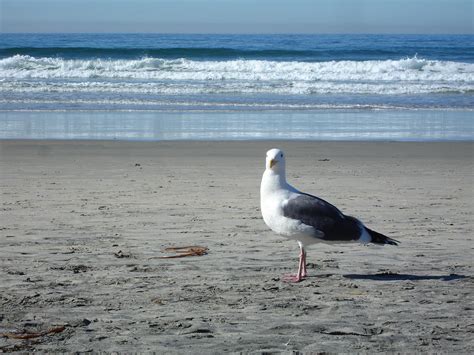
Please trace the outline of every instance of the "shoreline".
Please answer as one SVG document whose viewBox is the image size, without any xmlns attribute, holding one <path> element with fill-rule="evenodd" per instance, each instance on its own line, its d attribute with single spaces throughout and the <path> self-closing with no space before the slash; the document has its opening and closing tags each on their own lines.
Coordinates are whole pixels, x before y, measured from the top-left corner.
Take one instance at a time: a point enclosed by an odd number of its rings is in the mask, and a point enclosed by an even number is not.
<svg viewBox="0 0 474 355">
<path fill-rule="evenodd" d="M 64 325 L 62 332 L 40 337 L 33 342 L 0 337 L 0 350 L 56 352 L 78 352 L 93 351 L 190 353 L 259 352 L 403 352 L 472 353 L 474 349 L 472 319 L 474 281 L 473 248 L 473 200 L 474 142 L 169 141 L 163 142 L 95 141 L 0 140 L 1 229 L 0 235 L 0 333 L 26 330 L 39 332 Z M 345 213 L 356 216 L 369 227 L 401 241 L 400 247 L 363 246 L 355 244 L 339 246 L 318 245 L 308 248 L 308 279 L 296 285 L 279 281 L 282 274 L 296 270 L 299 246 L 269 231 L 261 219 L 259 208 L 259 186 L 267 150 L 277 145 L 286 151 L 288 183 L 333 203 Z M 208 255 L 161 260 L 165 247 L 197 245 L 209 248 Z"/>
<path fill-rule="evenodd" d="M 107 112 L 0 112 L 0 139 L 72 139 L 158 141 L 182 141 L 233 140 L 237 141 L 268 140 L 328 141 L 474 141 L 474 125 L 472 121 L 472 111 L 448 111 L 438 110 L 416 111 L 391 110 L 385 111 L 356 110 L 338 111 L 331 110 L 311 111 L 291 111 L 268 112 L 241 111 L 224 113 L 216 112 Z"/>
</svg>

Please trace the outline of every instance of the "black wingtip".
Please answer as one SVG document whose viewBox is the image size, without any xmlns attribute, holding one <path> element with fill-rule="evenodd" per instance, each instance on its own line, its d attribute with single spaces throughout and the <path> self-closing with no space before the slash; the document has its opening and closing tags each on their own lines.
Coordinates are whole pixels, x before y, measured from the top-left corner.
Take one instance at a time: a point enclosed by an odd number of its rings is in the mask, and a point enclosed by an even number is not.
<svg viewBox="0 0 474 355">
<path fill-rule="evenodd" d="M 371 242 L 375 244 L 380 244 L 385 245 L 385 244 L 397 246 L 400 242 L 394 239 L 372 230 L 368 228 L 365 229 L 369 232 L 369 233 L 372 239 Z"/>
<path fill-rule="evenodd" d="M 394 239 L 387 237 L 386 237 L 387 239 L 385 240 L 385 244 L 393 245 L 398 246 L 398 245 L 400 242 Z"/>
</svg>

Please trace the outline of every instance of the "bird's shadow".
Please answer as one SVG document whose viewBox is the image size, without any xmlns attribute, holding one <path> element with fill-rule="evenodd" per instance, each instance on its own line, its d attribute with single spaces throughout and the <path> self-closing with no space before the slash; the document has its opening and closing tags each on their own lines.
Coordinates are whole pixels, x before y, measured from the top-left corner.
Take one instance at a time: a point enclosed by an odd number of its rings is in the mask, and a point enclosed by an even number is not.
<svg viewBox="0 0 474 355">
<path fill-rule="evenodd" d="M 358 280 L 363 280 L 386 281 L 421 281 L 428 280 L 451 281 L 458 280 L 468 278 L 470 277 L 468 276 L 458 274 L 440 275 L 421 275 L 405 274 L 401 274 L 389 272 L 382 272 L 384 273 L 370 274 L 347 274 L 342 276 L 349 279 Z"/>
</svg>

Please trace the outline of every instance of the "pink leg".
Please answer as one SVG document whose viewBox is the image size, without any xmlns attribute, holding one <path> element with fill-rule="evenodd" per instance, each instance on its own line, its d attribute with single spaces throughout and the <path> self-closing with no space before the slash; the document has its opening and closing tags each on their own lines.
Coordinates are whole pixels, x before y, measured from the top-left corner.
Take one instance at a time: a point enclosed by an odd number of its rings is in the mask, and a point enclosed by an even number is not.
<svg viewBox="0 0 474 355">
<path fill-rule="evenodd" d="M 303 258 L 303 268 L 302 277 L 306 277 L 308 276 L 307 272 L 306 263 L 306 254 L 307 254 L 305 250 L 303 249 L 305 248 L 302 248 Z"/>
<path fill-rule="evenodd" d="M 295 282 L 293 283 L 299 282 L 303 280 L 303 278 L 307 276 L 306 267 L 306 253 L 303 248 L 304 247 L 300 246 L 300 251 L 299 260 L 298 271 L 296 275 L 294 274 L 284 275 L 282 279 L 283 281 L 288 282 Z"/>
</svg>

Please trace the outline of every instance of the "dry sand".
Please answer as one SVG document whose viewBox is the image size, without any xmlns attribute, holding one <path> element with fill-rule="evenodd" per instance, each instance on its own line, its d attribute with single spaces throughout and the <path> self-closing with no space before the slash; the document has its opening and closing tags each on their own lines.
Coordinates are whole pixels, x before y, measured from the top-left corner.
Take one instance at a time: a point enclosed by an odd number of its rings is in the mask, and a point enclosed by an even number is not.
<svg viewBox="0 0 474 355">
<path fill-rule="evenodd" d="M 149 351 L 187 353 L 260 352 L 266 351 L 339 352 L 409 352 L 474 353 L 473 288 L 473 200 L 474 143 L 230 142 L 173 142 L 1 141 L 0 146 L 1 192 L 0 237 L 0 333 L 44 331 L 64 324 L 65 330 L 27 340 L 0 337 L 0 351 Z M 286 150 L 289 183 L 334 203 L 345 212 L 358 217 L 370 227 L 401 241 L 400 247 L 336 246 L 317 245 L 309 248 L 308 257 L 310 277 L 297 285 L 280 282 L 281 274 L 297 271 L 298 245 L 274 234 L 264 224 L 259 213 L 259 187 L 266 149 L 278 146 Z M 160 259 L 164 247 L 198 245 L 209 247 L 209 255 L 174 259 Z"/>
</svg>

